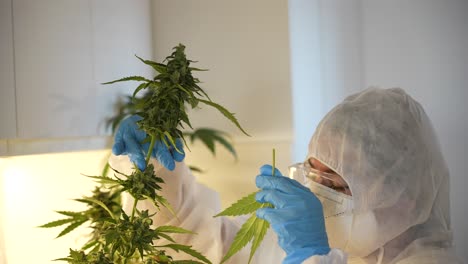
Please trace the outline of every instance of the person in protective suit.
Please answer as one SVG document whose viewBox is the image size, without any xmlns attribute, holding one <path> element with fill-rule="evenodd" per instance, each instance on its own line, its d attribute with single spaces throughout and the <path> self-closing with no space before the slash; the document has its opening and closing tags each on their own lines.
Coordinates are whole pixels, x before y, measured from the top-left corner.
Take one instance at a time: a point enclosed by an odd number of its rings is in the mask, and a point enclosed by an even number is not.
<svg viewBox="0 0 468 264">
<path fill-rule="evenodd" d="M 455 255 L 451 229 L 449 205 L 449 172 L 431 123 L 422 106 L 400 88 L 388 89 L 370 88 L 348 97 L 328 113 L 319 124 L 309 143 L 308 154 L 304 162 L 292 165 L 287 178 L 276 169 L 274 177 L 270 165 L 260 167 L 260 173 L 256 178 L 256 186 L 261 189 L 256 198 L 258 202 L 270 202 L 275 208 L 262 208 L 257 211 L 257 216 L 268 221 L 272 227 L 254 257 L 253 263 L 399 263 L 462 263 Z M 160 144 L 156 144 L 151 162 L 155 165 L 156 173 L 166 181 L 163 195 L 167 198 L 177 213 L 178 219 L 173 218 L 170 213 L 156 214 L 154 221 L 157 225 L 177 225 L 199 233 L 193 236 L 183 235 L 176 237 L 177 241 L 192 245 L 215 263 L 219 262 L 227 251 L 242 221 L 223 217 L 213 218 L 220 210 L 219 194 L 196 182 L 183 160 L 185 156 Z M 133 167 L 132 162 L 144 170 L 145 147 L 139 143 L 146 135 L 135 126 L 136 116 L 123 121 L 116 134 L 110 165 L 119 170 L 128 172 Z M 249 253 L 247 246 L 226 263 L 247 263 Z M 142 203 L 140 209 L 153 207 L 152 203 Z"/>
</svg>

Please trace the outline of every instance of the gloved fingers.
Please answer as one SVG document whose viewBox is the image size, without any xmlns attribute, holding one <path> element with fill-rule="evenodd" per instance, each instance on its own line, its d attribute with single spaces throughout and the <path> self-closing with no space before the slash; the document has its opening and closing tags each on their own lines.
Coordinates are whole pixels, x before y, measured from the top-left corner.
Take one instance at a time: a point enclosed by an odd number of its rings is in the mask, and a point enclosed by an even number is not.
<svg viewBox="0 0 468 264">
<path fill-rule="evenodd" d="M 271 226 L 278 235 L 278 244 L 289 254 L 302 248 L 309 246 L 313 246 L 316 239 L 322 240 L 320 236 L 314 236 L 315 227 L 313 223 L 311 222 L 308 223 L 304 221 L 293 221 L 295 220 L 273 225 Z M 319 230 L 318 233 L 323 234 Z"/>
<path fill-rule="evenodd" d="M 275 189 L 285 193 L 293 193 L 301 191 L 305 191 L 306 187 L 303 187 L 300 183 L 296 182 L 293 180 L 283 176 L 277 177 L 268 176 L 262 175 L 258 175 L 256 178 L 256 186 L 260 189 Z"/>
<path fill-rule="evenodd" d="M 120 155 L 124 153 L 125 151 L 125 145 L 123 139 L 123 133 L 121 129 L 119 128 L 116 133 L 114 139 L 114 143 L 112 149 L 113 154 L 116 155 Z"/>
<path fill-rule="evenodd" d="M 136 122 L 142 119 L 139 115 L 135 115 L 127 118 L 123 120 L 119 126 L 114 138 L 114 143 L 112 148 L 112 152 L 117 155 L 127 154 L 128 150 L 126 148 L 126 139 L 132 135 L 139 141 L 143 140 L 146 136 L 145 132 L 138 129 Z"/>
<path fill-rule="evenodd" d="M 295 180 L 283 176 L 277 177 L 268 176 L 262 175 L 258 175 L 256 178 L 256 186 L 261 189 L 276 189 L 286 193 L 306 192 L 310 192 L 310 190 Z"/>
<path fill-rule="evenodd" d="M 136 122 L 142 120 L 143 118 L 141 116 L 137 115 L 133 115 L 125 119 L 124 120 L 122 123 L 127 122 L 131 123 L 136 125 Z"/>
<path fill-rule="evenodd" d="M 139 129 L 135 123 L 135 127 L 131 129 L 133 130 L 132 131 L 136 140 L 141 143 L 142 142 L 147 138 L 147 133 L 142 130 Z M 148 144 L 149 146 L 149 143 Z"/>
<path fill-rule="evenodd" d="M 275 217 L 285 221 L 289 219 L 289 221 L 296 221 L 299 219 L 303 219 L 307 218 L 314 219 L 318 217 L 323 219 L 322 215 L 323 209 L 320 201 L 313 196 L 303 195 L 299 193 L 284 193 L 280 191 L 276 190 L 260 190 L 256 195 L 256 201 L 263 203 L 269 203 L 273 205 L 275 210 L 274 212 L 281 212 L 281 215 Z"/>
<path fill-rule="evenodd" d="M 272 208 L 264 207 L 266 208 L 261 208 L 256 211 L 256 213 L 257 217 L 263 219 L 267 221 L 273 226 L 278 225 L 282 225 L 287 222 L 296 220 L 302 216 L 302 212 L 293 208 Z"/>
<path fill-rule="evenodd" d="M 299 248 L 295 249 L 291 252 L 284 258 L 282 264 L 294 264 L 301 263 L 310 257 L 316 255 L 326 255 L 330 252 L 330 248 L 327 246 L 321 246 L 323 247 L 307 248 Z"/>
<path fill-rule="evenodd" d="M 275 208 L 259 208 L 261 209 L 257 209 L 256 214 L 257 217 L 264 220 L 268 221 L 271 224 L 276 223 L 278 222 L 277 217 L 278 215 Z"/>
<path fill-rule="evenodd" d="M 272 166 L 267 164 L 264 164 L 260 169 L 260 175 L 265 176 L 272 176 Z M 291 179 L 290 181 L 292 184 L 293 185 L 305 190 L 307 188 L 303 186 L 303 185 L 296 181 Z M 275 169 L 274 176 L 282 176 L 284 177 L 280 171 L 276 168 Z"/>
<path fill-rule="evenodd" d="M 114 143 L 112 147 L 112 152 L 113 154 L 118 156 L 119 155 L 125 154 L 124 151 L 125 147 L 124 149 L 124 143 L 121 141 L 114 141 Z"/>
<path fill-rule="evenodd" d="M 154 157 L 158 160 L 158 162 L 162 165 L 167 169 L 171 171 L 175 169 L 175 164 L 174 159 L 172 155 L 167 147 L 163 142 L 160 141 L 156 142 L 156 143 L 152 153 Z"/>
<path fill-rule="evenodd" d="M 272 173 L 272 166 L 267 164 L 264 164 L 260 169 L 260 174 L 262 175 L 269 176 L 273 176 Z M 275 167 L 274 176 L 282 176 L 282 173 L 276 168 Z"/>
<path fill-rule="evenodd" d="M 256 201 L 260 202 L 261 203 L 271 203 L 274 207 L 278 209 L 287 207 L 288 205 L 292 205 L 293 201 L 297 200 L 297 196 L 280 192 L 281 191 L 273 190 L 260 190 L 256 195 Z"/>
<path fill-rule="evenodd" d="M 145 156 L 140 144 L 132 135 L 125 135 L 124 138 L 124 144 L 125 152 L 129 154 L 128 155 L 131 161 L 137 165 L 137 167 L 141 170 L 145 170 L 146 166 Z"/>
<path fill-rule="evenodd" d="M 177 149 L 173 148 L 171 150 L 173 157 L 175 161 L 179 162 L 183 161 L 183 160 L 185 157 L 184 147 L 182 139 L 178 138 L 177 138 L 175 142 L 176 144 Z"/>
<path fill-rule="evenodd" d="M 270 223 L 272 228 L 278 236 L 278 243 L 288 254 L 300 248 L 309 247 L 323 247 L 328 248 L 328 245 L 325 228 L 323 221 L 318 222 L 313 219 L 302 216 L 303 211 L 297 210 L 283 209 L 269 208 L 262 208 L 257 210 L 256 214 L 258 218 L 264 219 Z"/>
</svg>

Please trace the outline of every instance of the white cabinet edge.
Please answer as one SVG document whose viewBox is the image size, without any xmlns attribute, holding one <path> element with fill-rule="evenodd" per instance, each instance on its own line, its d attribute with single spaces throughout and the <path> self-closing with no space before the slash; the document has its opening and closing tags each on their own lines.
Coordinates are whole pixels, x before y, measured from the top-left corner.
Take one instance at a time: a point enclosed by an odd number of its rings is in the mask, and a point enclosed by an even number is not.
<svg viewBox="0 0 468 264">
<path fill-rule="evenodd" d="M 0 156 L 10 156 L 23 155 L 38 154 L 62 152 L 93 150 L 111 148 L 112 137 L 102 136 L 104 137 L 85 137 L 75 138 L 53 139 L 22 140 L 0 140 Z"/>
</svg>

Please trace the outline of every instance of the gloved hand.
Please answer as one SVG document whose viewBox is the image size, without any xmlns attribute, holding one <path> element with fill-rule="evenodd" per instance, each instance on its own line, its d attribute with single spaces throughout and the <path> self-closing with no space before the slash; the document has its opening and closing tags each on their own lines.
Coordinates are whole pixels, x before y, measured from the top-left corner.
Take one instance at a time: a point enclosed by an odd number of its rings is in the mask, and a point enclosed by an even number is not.
<svg viewBox="0 0 468 264">
<path fill-rule="evenodd" d="M 140 116 L 135 115 L 123 120 L 119 126 L 114 138 L 114 144 L 111 151 L 116 155 L 128 155 L 130 159 L 140 170 L 144 170 L 146 167 L 145 159 L 150 143 L 140 144 L 147 137 L 146 133 L 138 128 L 136 122 L 142 119 Z M 166 145 L 162 142 L 158 141 L 154 144 L 151 155 L 157 159 L 159 163 L 169 170 L 174 170 L 175 166 L 175 161 L 181 162 L 185 156 L 181 139 L 176 139 L 176 147 L 183 153 L 180 153 L 172 147 L 168 149 Z"/>
<path fill-rule="evenodd" d="M 308 258 L 314 255 L 326 255 L 330 251 L 325 226 L 322 205 L 318 198 L 307 188 L 296 181 L 283 176 L 277 169 L 272 177 L 272 167 L 269 165 L 265 165 L 260 168 L 260 174 L 256 179 L 256 186 L 262 190 L 256 194 L 256 200 L 261 203 L 267 202 L 272 204 L 275 208 L 262 208 L 257 210 L 256 215 L 270 223 L 273 229 L 277 234 L 279 239 L 278 243 L 287 254 L 282 264 L 294 264 L 301 263 Z"/>
</svg>

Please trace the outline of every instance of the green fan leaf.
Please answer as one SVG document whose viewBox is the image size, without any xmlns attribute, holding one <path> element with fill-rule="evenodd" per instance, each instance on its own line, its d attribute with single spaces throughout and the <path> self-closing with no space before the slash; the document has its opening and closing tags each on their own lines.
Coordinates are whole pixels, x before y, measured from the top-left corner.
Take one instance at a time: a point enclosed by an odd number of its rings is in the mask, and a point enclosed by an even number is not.
<svg viewBox="0 0 468 264">
<path fill-rule="evenodd" d="M 62 236 L 72 231 L 84 223 L 88 221 L 88 219 L 82 219 L 84 220 L 77 221 L 72 223 L 61 232 L 57 237 L 57 238 Z"/>
<path fill-rule="evenodd" d="M 87 242 L 81 249 L 82 250 L 86 250 L 100 243 L 99 242 L 98 240 L 91 240 Z"/>
<path fill-rule="evenodd" d="M 102 184 L 112 184 L 119 183 L 119 181 L 109 177 L 105 176 L 93 176 L 81 174 L 85 176 L 96 180 L 96 182 L 98 182 Z"/>
<path fill-rule="evenodd" d="M 228 251 L 221 261 L 221 264 L 225 262 L 244 247 L 250 242 L 252 242 L 251 250 L 248 263 L 250 263 L 255 253 L 263 239 L 269 227 L 268 222 L 262 219 L 257 218 L 255 214 L 251 214 L 253 215 L 243 224 L 241 228 L 236 235 Z"/>
<path fill-rule="evenodd" d="M 136 55 L 135 55 L 138 59 L 147 65 L 151 66 L 153 69 L 160 73 L 165 73 L 167 72 L 166 67 L 166 65 L 149 60 L 142 59 L 142 58 Z"/>
<path fill-rule="evenodd" d="M 155 232 L 159 233 L 160 232 L 166 233 L 170 233 L 193 234 L 197 234 L 189 230 L 184 229 L 179 227 L 173 226 L 160 226 L 155 229 Z"/>
<path fill-rule="evenodd" d="M 128 76 L 130 77 L 126 77 L 116 80 L 104 83 L 103 83 L 104 85 L 111 84 L 119 82 L 133 81 L 144 82 L 152 82 L 144 77 L 140 76 Z"/>
<path fill-rule="evenodd" d="M 237 233 L 228 251 L 222 260 L 222 263 L 229 259 L 251 241 L 252 241 L 250 254 L 248 263 L 250 263 L 256 251 L 263 240 L 270 225 L 267 221 L 256 217 L 256 211 L 260 208 L 267 208 L 265 207 L 273 208 L 274 206 L 269 203 L 258 203 L 255 198 L 256 192 L 241 199 L 214 217 L 221 216 L 237 216 L 252 213 L 251 217 L 248 219 Z M 273 149 L 273 159 L 272 174 L 274 175 L 276 159 L 275 149 Z"/>
<path fill-rule="evenodd" d="M 219 111 L 227 118 L 237 126 L 245 135 L 250 136 L 241 126 L 237 119 L 235 118 L 233 113 L 229 112 L 227 109 L 220 105 L 211 101 L 209 101 L 202 99 L 197 99 L 201 102 L 215 108 Z"/>
<path fill-rule="evenodd" d="M 253 238 L 255 234 L 256 221 L 254 220 L 258 219 L 253 214 L 242 226 L 240 230 L 237 233 L 228 251 L 221 261 L 221 264 L 225 262 L 249 243 Z"/>
<path fill-rule="evenodd" d="M 256 228 L 255 234 L 251 245 L 251 249 L 249 259 L 249 263 L 250 263 L 256 251 L 260 245 L 264 238 L 270 226 L 269 222 L 263 219 L 256 218 L 256 224 L 255 228 Z M 268 205 L 270 204 L 263 204 L 262 208 L 263 207 L 272 207 Z"/>
<path fill-rule="evenodd" d="M 189 166 L 189 169 L 193 172 L 202 173 L 204 172 L 201 168 L 194 166 Z"/>
<path fill-rule="evenodd" d="M 97 204 L 98 205 L 100 206 L 108 212 L 110 216 L 114 219 L 116 219 L 115 215 L 112 212 L 104 203 L 100 201 L 93 198 L 87 197 L 85 197 L 80 200 L 82 200 Z"/>
<path fill-rule="evenodd" d="M 151 84 L 147 82 L 144 83 L 140 84 L 135 90 L 133 93 L 132 98 L 135 98 L 138 92 L 142 90 L 143 89 L 145 89 Z"/>
<path fill-rule="evenodd" d="M 63 219 L 50 222 L 40 226 L 38 227 L 44 228 L 48 228 L 60 226 L 74 221 L 76 220 L 74 218 L 70 218 L 68 219 Z"/>
<path fill-rule="evenodd" d="M 110 165 L 107 161 L 101 172 L 101 176 L 104 177 L 106 177 L 108 174 L 110 167 Z M 109 156 L 108 155 L 107 160 L 110 156 L 110 153 Z"/>
<path fill-rule="evenodd" d="M 67 216 L 75 217 L 79 217 L 83 215 L 82 212 L 78 212 L 66 211 L 56 211 L 57 213 Z"/>
<path fill-rule="evenodd" d="M 237 154 L 234 148 L 231 143 L 227 141 L 224 137 L 217 134 L 215 135 L 213 135 L 213 139 L 219 143 L 234 156 L 234 157 L 237 161 Z"/>
<path fill-rule="evenodd" d="M 188 68 L 193 71 L 208 71 L 208 69 L 201 69 L 193 67 Z"/>
<path fill-rule="evenodd" d="M 55 259 L 51 261 L 65 261 L 69 263 L 74 263 L 71 261 L 75 261 L 71 258 L 57 258 L 59 259 Z"/>
<path fill-rule="evenodd" d="M 229 135 L 222 131 L 209 128 L 197 128 L 194 132 L 185 134 L 189 136 L 192 143 L 197 140 L 200 140 L 211 152 L 214 156 L 216 153 L 215 145 L 217 141 L 237 159 L 237 154 L 234 148 L 230 142 L 225 138 Z"/>
<path fill-rule="evenodd" d="M 156 236 L 160 237 L 164 238 L 169 241 L 173 243 L 177 243 L 176 242 L 173 238 L 168 235 L 163 233 L 156 234 L 158 235 Z"/>
<path fill-rule="evenodd" d="M 193 247 L 184 245 L 177 244 L 166 244 L 168 245 L 158 246 L 159 247 L 170 248 L 176 251 L 177 252 L 181 251 L 204 262 L 205 263 L 211 264 L 211 262 L 203 255 L 199 252 L 191 248 Z"/>
<path fill-rule="evenodd" d="M 262 207 L 262 203 L 260 203 L 255 200 L 255 196 L 257 192 L 255 192 L 251 194 L 242 198 L 232 205 L 224 210 L 220 213 L 216 215 L 215 216 L 215 217 L 224 216 L 236 216 L 248 214 L 253 213 L 258 209 Z"/>
</svg>

